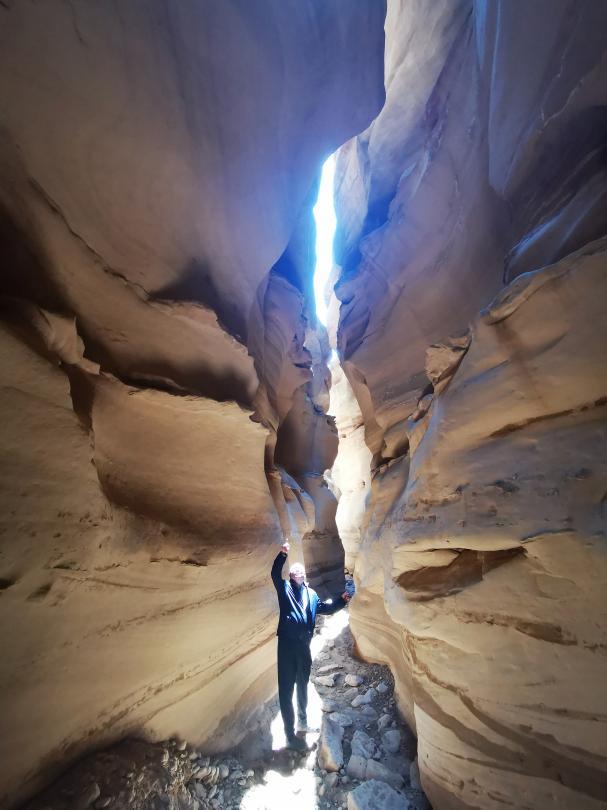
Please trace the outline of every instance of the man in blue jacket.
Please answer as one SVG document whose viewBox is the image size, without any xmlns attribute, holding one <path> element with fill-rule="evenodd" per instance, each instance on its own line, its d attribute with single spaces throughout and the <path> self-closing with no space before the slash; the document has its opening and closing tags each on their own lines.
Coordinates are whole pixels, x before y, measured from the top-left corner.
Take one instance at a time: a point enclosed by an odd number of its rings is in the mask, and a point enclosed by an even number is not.
<svg viewBox="0 0 607 810">
<path fill-rule="evenodd" d="M 285 541 L 272 566 L 271 577 L 277 592 L 280 613 L 277 632 L 278 640 L 278 682 L 280 707 L 288 746 L 297 750 L 307 750 L 306 743 L 295 735 L 293 701 L 294 686 L 297 685 L 298 731 L 308 731 L 307 718 L 307 689 L 311 668 L 310 642 L 313 636 L 317 614 L 331 614 L 345 607 L 350 598 L 347 591 L 334 601 L 323 602 L 305 581 L 305 568 L 300 562 L 291 566 L 289 580 L 282 580 L 282 570 L 290 548 L 289 543 Z"/>
</svg>

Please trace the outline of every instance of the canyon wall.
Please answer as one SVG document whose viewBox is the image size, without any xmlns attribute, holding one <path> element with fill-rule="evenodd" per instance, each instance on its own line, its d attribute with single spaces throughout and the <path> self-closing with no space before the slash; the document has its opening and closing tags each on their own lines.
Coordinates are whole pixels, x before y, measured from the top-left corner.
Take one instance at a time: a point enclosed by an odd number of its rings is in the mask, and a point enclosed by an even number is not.
<svg viewBox="0 0 607 810">
<path fill-rule="evenodd" d="M 0 804 L 18 803 L 78 755 L 131 733 L 153 739 L 180 736 L 209 751 L 230 747 L 252 728 L 261 703 L 275 691 L 275 596 L 268 577 L 269 565 L 286 531 L 299 550 L 316 531 L 331 548 L 311 560 L 319 582 L 336 579 L 335 501 L 324 510 L 319 477 L 336 455 L 335 433 L 326 416 L 326 373 L 310 313 L 308 282 L 289 264 L 309 235 L 311 206 L 322 159 L 371 122 L 383 104 L 384 4 L 376 0 L 285 3 L 281 0 L 110 4 L 60 0 L 36 4 L 7 1 L 0 4 L 0 241 L 2 253 L 2 524 L 0 544 L 1 665 Z M 315 425 L 303 458 L 292 454 L 279 434 L 295 406 Z"/>
<path fill-rule="evenodd" d="M 371 453 L 371 493 L 347 501 L 339 522 L 347 526 L 358 594 L 351 607 L 353 632 L 363 657 L 388 662 L 394 672 L 400 708 L 417 731 L 421 782 L 435 810 L 576 808 L 607 806 L 607 726 L 604 699 L 607 674 L 606 547 L 607 334 L 605 330 L 607 251 L 607 8 L 589 1 L 492 2 L 396 0 L 388 3 L 386 27 L 386 105 L 371 127 L 340 150 L 337 172 L 339 318 L 335 340 L 341 364 L 357 402 L 360 416 L 342 384 L 342 406 L 335 395 L 336 417 L 355 456 L 356 435 L 364 432 L 366 447 L 358 443 L 360 466 Z M 338 490 L 345 484 L 339 466 L 333 471 Z"/>
</svg>

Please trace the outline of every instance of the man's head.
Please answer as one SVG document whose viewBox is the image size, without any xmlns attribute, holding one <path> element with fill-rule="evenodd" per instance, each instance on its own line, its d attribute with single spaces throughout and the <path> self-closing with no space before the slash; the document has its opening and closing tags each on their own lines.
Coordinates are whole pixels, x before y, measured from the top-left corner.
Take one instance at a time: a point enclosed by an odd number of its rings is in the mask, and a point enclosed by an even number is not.
<svg viewBox="0 0 607 810">
<path fill-rule="evenodd" d="M 301 586 L 305 579 L 305 569 L 302 563 L 296 562 L 290 568 L 289 572 L 290 578 L 296 585 Z"/>
</svg>

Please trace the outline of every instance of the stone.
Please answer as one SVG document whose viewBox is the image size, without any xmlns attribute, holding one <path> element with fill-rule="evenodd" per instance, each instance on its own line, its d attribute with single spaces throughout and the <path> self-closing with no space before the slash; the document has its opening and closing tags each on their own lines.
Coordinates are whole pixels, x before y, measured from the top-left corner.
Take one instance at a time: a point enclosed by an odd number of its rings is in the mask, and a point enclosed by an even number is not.
<svg viewBox="0 0 607 810">
<path fill-rule="evenodd" d="M 344 683 L 352 687 L 358 687 L 364 682 L 364 678 L 358 674 L 348 673 L 344 679 Z"/>
<path fill-rule="evenodd" d="M 361 713 L 364 717 L 369 719 L 376 720 L 378 716 L 377 712 L 372 706 L 368 705 L 364 705 L 361 709 Z"/>
<path fill-rule="evenodd" d="M 73 805 L 75 810 L 85 810 L 91 806 L 100 796 L 101 791 L 98 784 L 95 782 L 86 787 L 80 795 L 75 798 Z"/>
<path fill-rule="evenodd" d="M 382 681 L 376 687 L 378 694 L 384 694 L 389 691 L 389 687 L 386 683 Z"/>
<path fill-rule="evenodd" d="M 315 683 L 327 687 L 333 687 L 335 683 L 335 675 L 323 675 L 315 677 Z"/>
<path fill-rule="evenodd" d="M 324 780 L 325 785 L 328 789 L 332 789 L 338 785 L 339 781 L 339 774 L 336 772 L 328 773 Z"/>
<path fill-rule="evenodd" d="M 326 697 L 322 699 L 321 708 L 323 712 L 333 712 L 337 711 L 340 707 L 340 702 L 332 698 L 326 698 Z"/>
<path fill-rule="evenodd" d="M 353 722 L 352 717 L 344 712 L 333 712 L 328 715 L 331 720 L 336 723 L 342 727 L 346 727 L 351 726 Z"/>
<path fill-rule="evenodd" d="M 364 779 L 366 775 L 367 761 L 365 757 L 353 753 L 348 760 L 347 769 L 347 773 L 349 777 L 360 780 Z"/>
<path fill-rule="evenodd" d="M 373 759 L 367 760 L 366 777 L 368 779 L 380 780 L 389 784 L 397 789 L 403 786 L 403 777 L 398 773 L 390 770 L 383 764 Z"/>
<path fill-rule="evenodd" d="M 385 728 L 389 727 L 392 721 L 391 715 L 384 714 L 379 717 L 378 723 L 378 729 L 381 733 Z"/>
<path fill-rule="evenodd" d="M 382 746 L 387 753 L 395 753 L 399 750 L 401 742 L 401 735 L 399 730 L 393 729 L 384 732 L 381 737 Z"/>
<path fill-rule="evenodd" d="M 371 737 L 361 730 L 356 730 L 352 736 L 351 745 L 351 750 L 353 755 L 357 755 L 365 759 L 371 758 L 376 750 L 376 746 L 374 741 Z"/>
<path fill-rule="evenodd" d="M 351 706 L 355 708 L 363 705 L 371 703 L 377 696 L 377 692 L 374 688 L 370 688 L 363 694 L 357 694 L 355 698 L 351 701 Z"/>
<path fill-rule="evenodd" d="M 384 782 L 374 780 L 370 780 L 361 784 L 348 794 L 347 803 L 348 810 L 410 810 L 410 804 L 404 796 L 396 791 Z"/>
<path fill-rule="evenodd" d="M 338 771 L 342 766 L 344 761 L 342 745 L 343 732 L 343 727 L 331 720 L 325 715 L 323 719 L 318 751 L 318 762 L 320 767 L 329 772 Z"/>
<path fill-rule="evenodd" d="M 324 665 L 317 669 L 317 672 L 321 674 L 330 672 L 336 669 L 342 669 L 343 665 L 336 663 Z"/>
</svg>

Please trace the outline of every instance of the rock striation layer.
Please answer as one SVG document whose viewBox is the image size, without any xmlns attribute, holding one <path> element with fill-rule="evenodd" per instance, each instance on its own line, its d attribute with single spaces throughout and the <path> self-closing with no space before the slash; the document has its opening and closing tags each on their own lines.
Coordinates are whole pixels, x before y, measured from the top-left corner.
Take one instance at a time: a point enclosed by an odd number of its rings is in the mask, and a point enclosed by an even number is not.
<svg viewBox="0 0 607 810">
<path fill-rule="evenodd" d="M 365 657 L 391 664 L 400 707 L 417 733 L 421 784 L 436 810 L 561 807 L 604 808 L 607 794 L 607 733 L 604 710 L 606 668 L 605 557 L 607 472 L 604 445 L 607 434 L 606 285 L 605 126 L 607 63 L 605 7 L 588 2 L 539 2 L 530 7 L 508 2 L 389 2 L 386 29 L 386 106 L 368 130 L 341 149 L 338 164 L 339 276 L 335 292 L 341 304 L 335 338 L 341 365 L 357 399 L 371 464 L 371 489 L 361 518 L 360 503 L 345 507 L 356 546 L 355 575 L 359 592 L 350 609 L 357 647 Z M 348 403 L 336 416 L 337 425 L 353 411 Z"/>
</svg>

